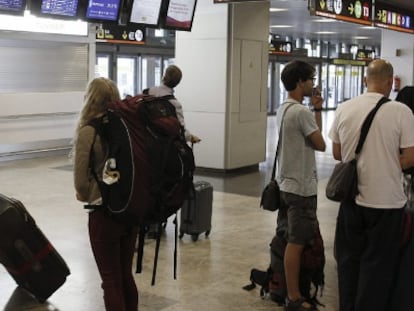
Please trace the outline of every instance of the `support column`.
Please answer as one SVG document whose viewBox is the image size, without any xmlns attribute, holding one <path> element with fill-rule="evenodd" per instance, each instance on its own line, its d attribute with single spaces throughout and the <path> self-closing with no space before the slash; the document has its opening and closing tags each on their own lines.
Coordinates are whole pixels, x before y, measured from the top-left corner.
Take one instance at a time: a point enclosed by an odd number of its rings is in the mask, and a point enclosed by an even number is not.
<svg viewBox="0 0 414 311">
<path fill-rule="evenodd" d="M 214 4 L 212 0 L 198 0 L 192 32 L 176 32 L 176 56 L 175 63 L 183 70 L 183 80 L 177 88 L 177 98 L 182 102 L 187 126 L 193 133 L 203 140 L 195 146 L 196 163 L 198 167 L 222 170 L 229 170 L 256 165 L 266 159 L 267 87 L 269 15 L 269 2 L 252 2 L 228 4 Z"/>
</svg>

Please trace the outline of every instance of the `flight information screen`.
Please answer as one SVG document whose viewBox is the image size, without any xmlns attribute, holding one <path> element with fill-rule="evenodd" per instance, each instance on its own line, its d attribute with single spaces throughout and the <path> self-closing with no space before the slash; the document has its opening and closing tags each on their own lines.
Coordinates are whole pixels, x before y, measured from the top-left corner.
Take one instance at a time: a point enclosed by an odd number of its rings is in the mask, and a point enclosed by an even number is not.
<svg viewBox="0 0 414 311">
<path fill-rule="evenodd" d="M 89 0 L 88 5 L 86 11 L 86 19 L 100 20 L 113 21 L 117 21 L 118 19 L 120 8 L 120 0 Z"/>
<path fill-rule="evenodd" d="M 0 0 L 0 11 L 14 12 L 19 13 L 23 13 L 24 10 L 26 5 L 26 1 L 24 0 Z"/>
<path fill-rule="evenodd" d="M 77 15 L 78 1 L 79 0 L 43 0 L 41 4 L 41 12 L 42 14 L 46 14 L 62 16 L 74 17 Z"/>
<path fill-rule="evenodd" d="M 183 30 L 190 31 L 192 27 L 192 23 L 193 21 L 196 3 L 196 0 L 170 0 L 167 11 L 167 14 L 165 22 L 165 28 L 171 28 L 179 30 Z"/>
<path fill-rule="evenodd" d="M 133 23 L 143 24 L 155 26 L 159 24 L 160 12 L 161 8 L 162 0 L 134 0 L 132 7 L 130 18 L 130 22 Z"/>
</svg>

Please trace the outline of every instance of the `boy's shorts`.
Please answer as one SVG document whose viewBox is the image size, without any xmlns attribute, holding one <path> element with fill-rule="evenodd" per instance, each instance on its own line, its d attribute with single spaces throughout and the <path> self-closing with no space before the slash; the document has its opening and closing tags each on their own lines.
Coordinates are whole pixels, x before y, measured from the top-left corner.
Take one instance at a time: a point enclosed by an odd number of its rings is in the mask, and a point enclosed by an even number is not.
<svg viewBox="0 0 414 311">
<path fill-rule="evenodd" d="M 290 193 L 285 192 L 281 192 L 281 197 L 282 203 L 278 213 L 277 226 L 277 232 L 284 235 L 289 243 L 304 245 L 308 244 L 314 236 L 315 231 L 319 225 L 316 212 L 317 206 L 317 196 L 304 197 Z"/>
</svg>

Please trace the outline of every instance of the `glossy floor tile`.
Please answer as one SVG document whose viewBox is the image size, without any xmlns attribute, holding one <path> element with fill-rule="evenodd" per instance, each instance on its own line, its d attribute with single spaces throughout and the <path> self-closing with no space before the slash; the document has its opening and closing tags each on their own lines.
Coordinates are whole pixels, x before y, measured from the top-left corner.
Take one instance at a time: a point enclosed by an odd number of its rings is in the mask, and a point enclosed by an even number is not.
<svg viewBox="0 0 414 311">
<path fill-rule="evenodd" d="M 267 160 L 259 165 L 259 169 L 251 173 L 223 175 L 197 175 L 195 180 L 209 180 L 214 186 L 212 229 L 208 238 L 201 234 L 195 243 L 187 234 L 179 241 L 177 281 L 173 279 L 174 227 L 170 219 L 162 239 L 155 286 L 151 286 L 152 264 L 155 241 L 150 239 L 146 240 L 143 273 L 136 276 L 140 296 L 139 311 L 219 311 L 284 310 L 269 300 L 259 298 L 259 288 L 247 293 L 241 288 L 249 282 L 250 268 L 266 269 L 269 262 L 269 244 L 275 231 L 276 213 L 259 210 L 259 197 L 263 186 L 268 180 L 273 160 L 275 146 L 269 137 Z M 16 284 L 4 269 L 0 266 L 0 310 L 7 311 L 29 310 L 34 311 L 104 311 L 99 278 L 89 244 L 87 230 L 87 215 L 75 198 L 73 187 L 71 164 L 64 155 L 45 158 L 0 162 L 0 177 L 1 193 L 17 198 L 24 203 L 43 231 L 67 262 L 71 270 L 71 274 L 64 285 L 43 305 L 38 303 L 23 291 L 16 288 Z M 322 310 L 337 311 L 337 283 L 335 264 L 332 254 L 334 229 L 338 205 L 325 199 L 324 192 L 326 180 L 334 164 L 329 150 L 325 153 L 318 153 L 318 167 L 320 178 L 318 201 L 318 212 L 327 261 L 325 270 L 326 284 L 321 301 L 327 306 Z M 276 139 L 274 120 L 270 117 L 268 136 Z"/>
</svg>

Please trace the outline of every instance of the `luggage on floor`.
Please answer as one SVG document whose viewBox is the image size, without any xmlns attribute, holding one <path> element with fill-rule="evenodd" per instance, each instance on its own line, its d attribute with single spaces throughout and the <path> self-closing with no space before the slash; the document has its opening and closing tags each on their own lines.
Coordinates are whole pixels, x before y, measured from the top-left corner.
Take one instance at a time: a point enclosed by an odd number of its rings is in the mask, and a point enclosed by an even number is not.
<svg viewBox="0 0 414 311">
<path fill-rule="evenodd" d="M 20 201 L 5 196 L 0 194 L 0 263 L 4 265 L 7 270 L 19 286 L 27 290 L 41 302 L 46 301 L 66 280 L 66 278 L 70 273 L 69 269 L 65 262 L 37 226 L 34 220 Z"/>
<path fill-rule="evenodd" d="M 248 291 L 253 290 L 258 284 L 261 288 L 259 293 L 262 298 L 269 296 L 271 300 L 281 305 L 284 305 L 287 297 L 287 287 L 285 278 L 284 263 L 284 255 L 287 242 L 282 232 L 274 236 L 270 245 L 270 264 L 267 270 L 252 269 L 250 273 L 250 279 L 251 283 L 242 288 Z M 301 258 L 301 262 L 299 282 L 299 289 L 303 297 L 315 308 L 319 305 L 323 306 L 318 299 L 318 295 L 319 289 L 322 289 L 324 285 L 324 277 L 325 257 L 323 240 L 318 227 L 314 233 L 314 237 L 310 243 L 305 246 Z M 319 293 L 322 295 L 322 291 Z"/>
<path fill-rule="evenodd" d="M 204 232 L 206 237 L 210 234 L 211 228 L 212 209 L 213 193 L 213 188 L 211 184 L 205 181 L 194 182 L 195 193 L 194 198 L 184 202 L 181 208 L 180 235 L 179 234 L 180 239 L 186 234 L 191 235 L 193 241 L 198 240 L 198 235 Z"/>
</svg>

